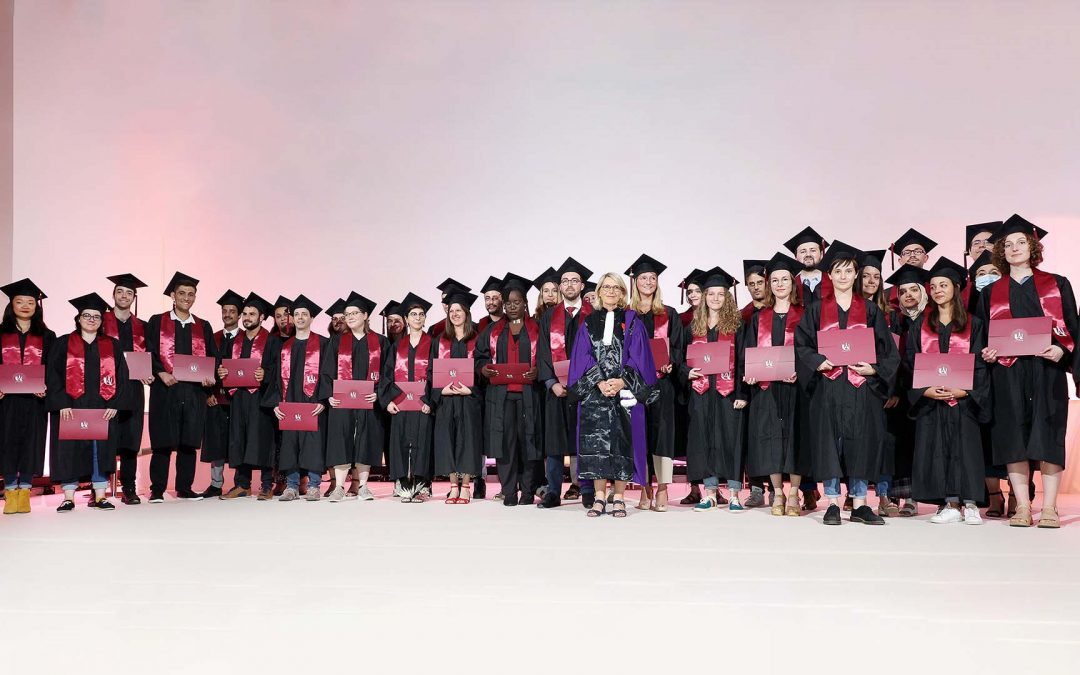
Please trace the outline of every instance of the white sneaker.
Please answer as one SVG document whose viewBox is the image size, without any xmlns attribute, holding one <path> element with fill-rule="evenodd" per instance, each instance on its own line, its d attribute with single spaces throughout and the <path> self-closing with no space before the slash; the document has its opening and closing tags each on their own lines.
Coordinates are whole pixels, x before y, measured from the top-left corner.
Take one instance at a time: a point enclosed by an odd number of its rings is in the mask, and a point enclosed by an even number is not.
<svg viewBox="0 0 1080 675">
<path fill-rule="evenodd" d="M 364 501 L 370 501 L 376 498 L 365 483 L 360 489 L 357 496 L 359 500 Z"/>
<path fill-rule="evenodd" d="M 972 525 L 983 525 L 983 520 L 977 507 L 965 507 L 963 511 L 964 520 L 965 524 Z"/>
<path fill-rule="evenodd" d="M 951 506 L 947 506 L 930 518 L 931 523 L 939 524 L 958 523 L 964 521 L 964 517 L 959 510 Z"/>
</svg>

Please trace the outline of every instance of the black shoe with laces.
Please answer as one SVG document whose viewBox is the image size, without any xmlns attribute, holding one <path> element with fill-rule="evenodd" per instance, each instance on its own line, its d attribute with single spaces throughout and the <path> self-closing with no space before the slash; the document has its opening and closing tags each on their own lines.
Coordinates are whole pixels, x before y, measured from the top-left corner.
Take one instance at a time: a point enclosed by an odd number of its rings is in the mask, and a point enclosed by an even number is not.
<svg viewBox="0 0 1080 675">
<path fill-rule="evenodd" d="M 131 490 L 124 489 L 121 499 L 121 503 L 128 505 L 137 505 L 141 503 L 141 500 L 133 487 Z"/>
<path fill-rule="evenodd" d="M 74 501 L 70 500 L 65 500 L 56 508 L 57 512 L 62 513 L 70 512 L 75 509 L 75 505 Z"/>
<path fill-rule="evenodd" d="M 104 498 L 97 500 L 93 503 L 95 508 L 102 511 L 108 511 L 115 510 L 115 505 Z"/>
<path fill-rule="evenodd" d="M 561 501 L 556 492 L 551 492 L 549 491 L 541 501 L 537 504 L 538 508 L 555 508 L 561 506 Z"/>
<path fill-rule="evenodd" d="M 871 507 L 867 505 L 863 505 L 854 509 L 849 517 L 851 521 L 871 525 L 885 525 L 885 521 L 881 516 L 877 515 Z"/>
<path fill-rule="evenodd" d="M 220 497 L 223 493 L 221 488 L 211 485 L 201 494 L 201 498 L 206 499 L 210 499 Z"/>
<path fill-rule="evenodd" d="M 152 490 L 149 502 L 153 504 L 160 503 L 164 503 L 164 497 L 163 492 L 153 491 Z"/>
<path fill-rule="evenodd" d="M 202 495 L 193 491 L 189 489 L 190 490 L 177 491 L 176 494 L 178 499 L 190 501 L 198 501 L 203 499 Z"/>
<path fill-rule="evenodd" d="M 841 525 L 841 516 L 840 507 L 834 504 L 830 504 L 825 513 L 823 519 L 823 523 L 826 525 Z"/>
</svg>

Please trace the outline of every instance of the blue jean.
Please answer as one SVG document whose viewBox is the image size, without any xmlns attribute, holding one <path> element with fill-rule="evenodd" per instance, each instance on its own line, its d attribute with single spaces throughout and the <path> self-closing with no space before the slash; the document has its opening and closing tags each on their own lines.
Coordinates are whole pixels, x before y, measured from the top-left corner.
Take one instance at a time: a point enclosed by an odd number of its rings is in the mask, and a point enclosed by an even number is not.
<svg viewBox="0 0 1080 675">
<path fill-rule="evenodd" d="M 298 491 L 300 480 L 300 474 L 299 470 L 295 470 L 288 473 L 286 477 L 286 481 L 287 487 Z M 308 476 L 309 480 L 308 489 L 320 490 L 321 480 L 321 474 L 313 471 L 308 471 Z M 264 484 L 265 482 L 265 474 L 264 476 Z"/>
<path fill-rule="evenodd" d="M 881 475 L 876 482 L 875 489 L 876 495 L 880 498 L 887 498 L 888 496 L 892 480 L 892 475 Z"/>
<path fill-rule="evenodd" d="M 98 446 L 97 441 L 92 441 L 92 465 L 91 482 L 94 490 L 102 491 L 106 489 L 108 485 L 108 478 L 100 472 L 99 463 Z M 78 489 L 78 482 L 62 483 L 62 491 L 69 492 Z"/>
<path fill-rule="evenodd" d="M 564 463 L 562 457 L 545 457 L 545 473 L 548 493 L 560 494 L 562 484 Z M 583 495 L 592 495 L 595 493 L 593 481 L 589 480 L 583 480 L 580 485 L 580 490 Z"/>
<path fill-rule="evenodd" d="M 848 483 L 848 495 L 853 498 L 866 498 L 868 489 L 868 481 L 864 479 L 849 478 Z M 826 497 L 840 497 L 840 490 L 841 478 L 827 478 L 823 482 Z"/>
<path fill-rule="evenodd" d="M 32 487 L 31 478 L 27 478 L 20 475 L 19 476 L 10 478 L 6 477 L 4 481 L 5 489 L 29 489 Z"/>
<path fill-rule="evenodd" d="M 707 477 L 703 479 L 703 484 L 706 489 L 715 490 L 719 488 L 719 481 L 718 477 Z M 737 492 L 742 489 L 742 482 L 737 480 L 727 480 L 727 486 L 730 491 Z"/>
</svg>

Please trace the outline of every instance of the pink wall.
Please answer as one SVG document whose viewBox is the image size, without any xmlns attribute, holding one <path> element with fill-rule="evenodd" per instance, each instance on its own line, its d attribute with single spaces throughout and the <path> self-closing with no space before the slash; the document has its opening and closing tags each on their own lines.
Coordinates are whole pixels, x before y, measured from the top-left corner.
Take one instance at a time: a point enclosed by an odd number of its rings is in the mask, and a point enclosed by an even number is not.
<svg viewBox="0 0 1080 675">
<path fill-rule="evenodd" d="M 1078 263 L 1062 253 L 1080 244 L 1080 165 L 1078 4 L 1074 2 L 605 2 L 515 1 L 297 2 L 19 1 L 15 3 L 14 276 L 32 275 L 53 298 L 47 319 L 66 329 L 71 312 L 64 300 L 91 290 L 110 291 L 104 275 L 131 270 L 153 284 L 141 313 L 162 309 L 160 287 L 176 267 L 205 280 L 197 310 L 217 322 L 212 302 L 227 286 L 266 295 L 305 293 L 324 302 L 355 289 L 381 302 L 412 288 L 434 299 L 433 285 L 448 274 L 474 284 L 508 269 L 531 275 L 571 253 L 597 270 L 622 269 L 643 249 L 672 266 L 664 287 L 671 298 L 678 275 L 692 267 L 719 264 L 737 272 L 741 257 L 768 257 L 788 235 L 808 224 L 865 248 L 880 248 L 910 225 L 926 229 L 950 257 L 960 257 L 963 225 L 1020 213 L 1053 231 L 1046 267 L 1080 279 Z"/>
</svg>

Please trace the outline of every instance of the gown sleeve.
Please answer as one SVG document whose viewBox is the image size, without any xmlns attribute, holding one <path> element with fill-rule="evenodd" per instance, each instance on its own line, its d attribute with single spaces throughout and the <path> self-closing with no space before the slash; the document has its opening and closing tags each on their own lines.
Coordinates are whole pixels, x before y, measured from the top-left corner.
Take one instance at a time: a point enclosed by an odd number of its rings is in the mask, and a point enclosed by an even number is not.
<svg viewBox="0 0 1080 675">
<path fill-rule="evenodd" d="M 267 385 L 262 394 L 261 403 L 262 407 L 274 408 L 283 400 L 283 393 L 281 389 L 280 357 L 284 342 L 279 339 L 272 342 L 268 341 L 266 351 L 264 355 L 268 361 L 268 366 L 265 370 L 264 376 L 268 381 Z"/>
<path fill-rule="evenodd" d="M 900 357 L 893 337 L 880 310 L 874 305 L 867 303 L 868 318 L 873 315 L 873 328 L 875 336 L 877 362 L 873 364 L 876 372 L 867 379 L 867 383 L 876 394 L 885 401 L 893 394 L 893 387 L 897 380 L 897 373 L 899 369 Z M 903 395 L 902 391 L 897 395 Z"/>
<path fill-rule="evenodd" d="M 66 390 L 66 369 L 67 343 L 65 338 L 56 342 L 53 348 L 48 351 L 45 361 L 46 365 L 46 402 L 48 410 L 54 412 L 66 408 L 72 407 L 72 401 Z M 65 336 L 68 340 L 72 336 Z"/>
<path fill-rule="evenodd" d="M 437 408 L 442 401 L 443 396 L 441 390 L 435 386 L 429 377 L 430 387 L 428 397 L 430 401 L 429 405 L 433 408 Z M 429 362 L 433 364 L 434 360 L 439 356 L 439 338 L 433 338 L 431 344 L 429 355 Z"/>
<path fill-rule="evenodd" d="M 587 321 L 583 320 L 580 324 L 571 355 L 568 377 L 568 397 L 571 402 L 579 402 L 605 378 L 598 365 L 593 350 L 592 340 L 588 330 Z"/>
<path fill-rule="evenodd" d="M 660 389 L 654 386 L 657 381 L 655 364 L 646 334 L 646 327 L 636 315 L 633 321 L 629 323 L 625 331 L 622 376 L 625 385 L 640 403 L 650 405 L 660 398 Z"/>
<path fill-rule="evenodd" d="M 817 326 L 819 325 L 820 303 L 815 302 L 807 305 L 795 333 L 795 347 L 797 380 L 807 395 L 812 395 L 817 383 L 819 375 L 817 368 L 827 359 L 817 352 Z"/>
</svg>

